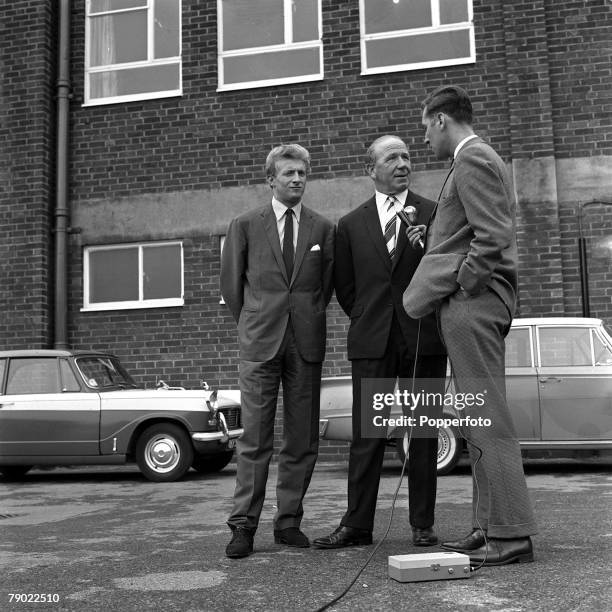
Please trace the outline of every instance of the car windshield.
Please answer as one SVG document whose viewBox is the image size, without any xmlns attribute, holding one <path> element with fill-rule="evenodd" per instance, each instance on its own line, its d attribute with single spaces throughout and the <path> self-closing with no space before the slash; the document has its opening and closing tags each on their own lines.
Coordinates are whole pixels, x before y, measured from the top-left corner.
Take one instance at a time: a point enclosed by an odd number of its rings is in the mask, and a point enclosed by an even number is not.
<svg viewBox="0 0 612 612">
<path fill-rule="evenodd" d="M 86 384 L 90 387 L 98 389 L 127 388 L 141 388 L 125 370 L 117 359 L 109 356 L 88 356 L 76 359 L 77 366 Z"/>
</svg>

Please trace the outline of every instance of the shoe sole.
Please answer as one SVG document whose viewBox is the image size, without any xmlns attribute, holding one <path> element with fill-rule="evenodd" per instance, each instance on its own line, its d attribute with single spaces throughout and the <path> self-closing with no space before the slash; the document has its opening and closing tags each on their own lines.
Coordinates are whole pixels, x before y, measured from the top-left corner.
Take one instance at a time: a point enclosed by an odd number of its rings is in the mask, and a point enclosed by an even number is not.
<svg viewBox="0 0 612 612">
<path fill-rule="evenodd" d="M 364 540 L 353 541 L 349 543 L 339 544 L 331 544 L 317 543 L 313 543 L 313 548 L 324 549 L 338 549 L 345 548 L 353 546 L 364 546 L 372 544 L 372 539 Z"/>
<path fill-rule="evenodd" d="M 499 566 L 506 565 L 514 563 L 529 563 L 534 561 L 534 557 L 533 553 L 524 553 L 510 558 L 500 562 L 489 562 L 485 561 L 484 564 L 480 561 L 470 559 L 470 566 L 478 566 L 482 565 L 484 567 Z"/>
<path fill-rule="evenodd" d="M 436 541 L 424 542 L 414 542 L 413 540 L 413 544 L 416 546 L 425 547 L 434 546 L 438 544 L 438 540 L 434 540 Z"/>
<path fill-rule="evenodd" d="M 230 554 L 226 553 L 226 557 L 232 559 L 236 559 L 245 558 L 253 554 L 253 551 L 251 551 L 245 554 Z"/>
<path fill-rule="evenodd" d="M 288 542 L 280 538 L 275 537 L 274 541 L 277 544 L 285 545 L 290 547 L 301 548 L 308 548 L 310 547 L 310 543 L 300 544 L 296 544 Z"/>
</svg>

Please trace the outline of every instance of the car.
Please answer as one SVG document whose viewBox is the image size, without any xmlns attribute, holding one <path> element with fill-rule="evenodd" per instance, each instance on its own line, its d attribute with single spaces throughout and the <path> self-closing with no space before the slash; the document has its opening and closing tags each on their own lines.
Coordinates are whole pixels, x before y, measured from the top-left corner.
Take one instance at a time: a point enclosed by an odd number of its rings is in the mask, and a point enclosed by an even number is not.
<svg viewBox="0 0 612 612">
<path fill-rule="evenodd" d="M 77 350 L 41 350 L 0 351 L 0 471 L 7 479 L 19 479 L 33 466 L 117 464 L 135 461 L 143 475 L 151 481 L 166 482 L 178 480 L 191 468 L 204 473 L 220 471 L 231 461 L 237 437 L 242 434 L 239 392 L 204 389 L 188 390 L 158 381 L 157 388 L 147 389 L 137 384 L 115 356 L 107 353 Z"/>
<path fill-rule="evenodd" d="M 515 318 L 506 340 L 506 381 L 507 399 L 521 448 L 525 456 L 544 451 L 560 455 L 585 450 L 612 450 L 612 339 L 601 319 L 573 317 Z M 320 438 L 327 440 L 351 440 L 352 389 L 350 376 L 323 378 L 321 392 Z M 450 421 L 461 416 L 452 406 L 444 406 L 443 413 L 448 422 L 438 429 L 438 474 L 446 474 L 455 467 L 467 447 L 457 427 Z M 387 432 L 387 443 L 395 444 L 400 462 L 404 462 L 408 437 L 406 428 L 390 426 Z M 401 406 L 395 404 L 391 409 L 391 417 L 402 416 Z"/>
</svg>

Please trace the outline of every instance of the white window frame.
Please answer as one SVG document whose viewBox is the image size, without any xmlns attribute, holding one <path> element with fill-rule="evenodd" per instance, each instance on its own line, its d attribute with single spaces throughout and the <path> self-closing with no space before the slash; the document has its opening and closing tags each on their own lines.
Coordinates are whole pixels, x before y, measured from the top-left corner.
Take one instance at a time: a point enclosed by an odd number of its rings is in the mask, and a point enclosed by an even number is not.
<svg viewBox="0 0 612 612">
<path fill-rule="evenodd" d="M 466 0 L 468 7 L 468 21 L 464 22 L 445 25 L 440 24 L 440 9 L 439 0 L 431 0 L 432 26 L 370 34 L 366 34 L 365 19 L 365 0 L 359 0 L 360 22 L 361 75 L 380 74 L 402 71 L 426 69 L 435 67 L 467 64 L 476 62 L 474 25 L 473 21 L 473 0 Z M 366 42 L 373 40 L 389 39 L 433 33 L 446 32 L 469 29 L 470 53 L 469 57 L 444 60 L 436 60 L 406 64 L 390 64 L 386 66 L 368 68 L 367 63 Z"/>
<path fill-rule="evenodd" d="M 90 8 L 91 0 L 86 0 L 85 31 L 85 61 L 84 74 L 85 78 L 84 95 L 84 102 L 81 106 L 97 106 L 125 102 L 181 96 L 183 92 L 182 65 L 182 0 L 176 0 L 179 4 L 179 55 L 158 59 L 153 58 L 154 48 L 154 0 L 146 0 L 147 20 L 147 60 L 92 67 L 90 63 L 91 55 L 91 21 Z M 90 75 L 111 70 L 129 69 L 159 65 L 171 65 L 176 64 L 179 71 L 179 89 L 159 91 L 136 94 L 130 94 L 91 99 L 90 94 Z M 137 7 L 94 13 L 95 17 L 106 15 L 131 12 L 144 10 L 144 7 Z"/>
<path fill-rule="evenodd" d="M 144 242 L 89 246 L 84 248 L 83 259 L 83 305 L 80 312 L 111 310 L 122 310 L 156 308 L 184 306 L 184 250 L 182 241 L 173 241 Z M 128 248 L 138 248 L 138 271 L 139 285 L 138 289 L 139 299 L 130 301 L 101 302 L 91 303 L 89 290 L 90 284 L 90 268 L 89 255 L 93 252 L 116 250 Z M 143 280 L 144 276 L 143 265 L 143 247 L 172 246 L 174 245 L 180 246 L 180 260 L 181 265 L 180 274 L 181 279 L 180 297 L 155 299 L 143 299 Z"/>
<path fill-rule="evenodd" d="M 323 80 L 324 74 L 322 32 L 322 0 L 317 0 L 318 20 L 318 41 L 293 42 L 293 27 L 292 0 L 283 0 L 284 20 L 284 43 L 280 44 L 223 51 L 223 36 L 224 28 L 223 19 L 222 0 L 217 0 L 218 36 L 218 84 L 217 91 L 229 91 L 264 87 L 295 83 L 309 82 Z M 270 52 L 276 52 L 285 50 L 310 49 L 317 48 L 319 52 L 319 73 L 308 75 L 251 81 L 229 84 L 224 83 L 224 59 L 230 57 L 245 56 Z"/>
</svg>

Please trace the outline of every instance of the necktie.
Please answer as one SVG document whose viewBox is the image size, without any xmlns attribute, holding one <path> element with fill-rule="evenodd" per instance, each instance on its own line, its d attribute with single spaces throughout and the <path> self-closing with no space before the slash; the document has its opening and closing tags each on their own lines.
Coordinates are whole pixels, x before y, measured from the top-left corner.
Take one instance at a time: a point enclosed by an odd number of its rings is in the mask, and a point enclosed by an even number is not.
<svg viewBox="0 0 612 612">
<path fill-rule="evenodd" d="M 395 252 L 396 240 L 395 236 L 396 232 L 396 219 L 395 206 L 396 200 L 393 196 L 389 196 L 386 201 L 387 207 L 387 220 L 385 225 L 384 236 L 385 241 L 391 259 L 393 259 Z"/>
<path fill-rule="evenodd" d="M 293 230 L 293 210 L 289 207 L 285 213 L 284 233 L 283 244 L 283 257 L 286 269 L 288 279 L 290 280 L 292 275 L 294 255 Z"/>
</svg>

